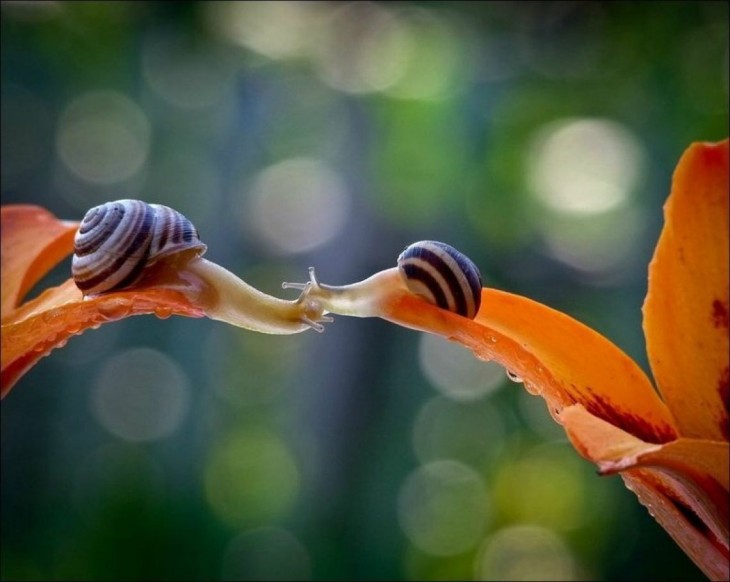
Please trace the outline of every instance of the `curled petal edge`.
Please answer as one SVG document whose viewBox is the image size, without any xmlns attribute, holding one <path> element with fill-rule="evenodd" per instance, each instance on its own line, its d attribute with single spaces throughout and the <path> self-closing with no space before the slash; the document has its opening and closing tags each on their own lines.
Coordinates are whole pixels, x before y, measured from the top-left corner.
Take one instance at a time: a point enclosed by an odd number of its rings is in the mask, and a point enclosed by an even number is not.
<svg viewBox="0 0 730 582">
<path fill-rule="evenodd" d="M 657 520 L 705 573 L 713 579 L 723 572 L 728 573 L 729 521 L 728 497 L 730 466 L 730 450 L 727 442 L 682 438 L 661 445 L 644 442 L 629 434 L 590 414 L 580 404 L 563 409 L 560 419 L 571 441 L 580 454 L 597 465 L 601 474 L 619 473 Z M 677 522 L 677 513 L 681 514 L 681 521 Z"/>
<path fill-rule="evenodd" d="M 727 540 L 719 540 L 708 527 L 708 523 L 699 517 L 695 510 L 696 493 L 682 482 L 671 475 L 652 468 L 636 468 L 623 471 L 621 475 L 627 487 L 636 494 L 641 503 L 703 572 L 712 580 L 730 580 L 730 564 L 728 557 Z"/>
</svg>

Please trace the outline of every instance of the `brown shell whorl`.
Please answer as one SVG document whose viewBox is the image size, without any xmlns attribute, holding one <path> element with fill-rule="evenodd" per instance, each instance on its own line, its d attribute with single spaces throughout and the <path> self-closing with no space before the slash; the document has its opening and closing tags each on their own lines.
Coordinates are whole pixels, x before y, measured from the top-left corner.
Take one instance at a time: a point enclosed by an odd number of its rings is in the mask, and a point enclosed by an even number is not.
<svg viewBox="0 0 730 582">
<path fill-rule="evenodd" d="M 75 252 L 72 259 L 72 273 L 75 283 L 85 296 L 122 289 L 135 283 L 140 277 L 144 269 L 161 258 L 177 252 L 194 249 L 202 256 L 207 247 L 200 240 L 196 229 L 186 217 L 170 208 L 137 200 L 121 200 L 103 204 L 89 210 L 84 217 L 74 239 Z"/>
<path fill-rule="evenodd" d="M 450 245 L 435 241 L 419 241 L 408 246 L 398 258 L 398 268 L 409 290 L 441 308 L 471 319 L 475 317 L 480 307 L 482 287 L 481 274 L 474 262 Z"/>
</svg>

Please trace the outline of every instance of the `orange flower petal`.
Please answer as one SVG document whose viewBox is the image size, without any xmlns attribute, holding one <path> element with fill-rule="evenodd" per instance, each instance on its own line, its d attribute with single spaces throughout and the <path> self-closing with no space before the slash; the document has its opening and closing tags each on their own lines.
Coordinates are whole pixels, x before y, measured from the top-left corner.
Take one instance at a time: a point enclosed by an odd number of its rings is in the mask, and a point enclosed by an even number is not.
<svg viewBox="0 0 730 582">
<path fill-rule="evenodd" d="M 677 434 L 671 415 L 640 368 L 624 353 L 605 338 L 567 315 L 523 297 L 492 289 L 483 289 L 482 306 L 475 320 L 471 321 L 432 306 L 417 298 L 404 293 L 385 306 L 383 317 L 398 324 L 440 335 L 458 342 L 471 349 L 481 359 L 494 360 L 523 379 L 528 390 L 545 398 L 552 414 L 557 417 L 564 407 L 580 403 L 592 414 L 647 442 L 662 443 L 676 438 Z"/>
<path fill-rule="evenodd" d="M 24 296 L 45 274 L 73 250 L 73 237 L 79 223 L 59 220 L 49 212 L 41 207 L 28 205 L 7 205 L 0 208 L 0 223 L 2 235 L 1 253 L 2 283 L 2 293 L 1 314 L 3 320 L 17 307 Z"/>
<path fill-rule="evenodd" d="M 711 545 L 722 549 L 727 556 L 729 542 L 728 519 L 729 515 L 728 500 L 730 473 L 730 448 L 729 443 L 683 438 L 661 445 L 646 443 L 592 415 L 579 405 L 567 407 L 560 415 L 566 431 L 575 448 L 586 458 L 597 464 L 603 474 L 643 467 L 670 477 L 676 484 L 672 486 L 683 505 L 694 515 L 693 529 L 701 531 Z"/>
<path fill-rule="evenodd" d="M 12 322 L 2 324 L 2 363 L 1 392 L 3 398 L 21 376 L 43 357 L 47 355 L 55 348 L 63 346 L 71 336 L 78 335 L 91 328 L 97 328 L 101 325 L 135 315 L 154 314 L 163 319 L 175 314 L 191 317 L 204 317 L 204 311 L 195 305 L 182 292 L 166 289 L 148 289 L 115 293 L 84 299 L 71 279 L 63 284 L 48 290 L 13 314 Z"/>
<path fill-rule="evenodd" d="M 720 541 L 708 527 L 706 522 L 699 518 L 695 510 L 695 492 L 670 474 L 646 468 L 635 468 L 622 473 L 626 486 L 636 494 L 640 501 L 685 552 L 711 580 L 730 580 L 727 540 Z"/>
<path fill-rule="evenodd" d="M 686 473 L 700 473 L 708 476 L 721 488 L 727 491 L 730 487 L 730 444 L 723 442 L 682 438 L 660 445 L 647 443 L 592 415 L 581 405 L 567 407 L 560 413 L 560 420 L 563 424 L 569 437 L 578 451 L 586 458 L 596 463 L 602 473 L 612 473 L 638 466 L 647 466 L 656 465 Z M 729 527 L 725 523 L 722 528 L 727 536 Z"/>
<path fill-rule="evenodd" d="M 674 174 L 672 191 L 665 207 L 665 222 L 649 272 L 649 290 L 644 306 L 644 327 L 649 358 L 655 379 L 666 402 L 674 415 L 682 436 L 727 441 L 730 436 L 728 421 L 729 384 L 728 343 L 729 182 L 728 175 L 728 140 L 718 144 L 692 144 L 683 155 Z"/>
</svg>

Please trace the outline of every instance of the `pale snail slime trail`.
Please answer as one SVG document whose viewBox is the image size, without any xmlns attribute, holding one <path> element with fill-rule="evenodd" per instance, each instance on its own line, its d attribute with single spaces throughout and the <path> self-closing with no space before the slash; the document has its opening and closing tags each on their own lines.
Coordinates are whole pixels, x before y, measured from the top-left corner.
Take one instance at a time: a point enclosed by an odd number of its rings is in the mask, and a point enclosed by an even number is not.
<svg viewBox="0 0 730 582">
<path fill-rule="evenodd" d="M 148 273 L 163 274 L 160 279 L 152 279 L 153 286 L 178 290 L 203 307 L 208 317 L 251 330 L 272 334 L 295 334 L 311 328 L 322 333 L 324 323 L 334 321 L 327 313 L 364 317 L 379 316 L 388 299 L 404 293 L 411 293 L 439 307 L 471 319 L 475 317 L 480 305 L 482 283 L 478 268 L 470 259 L 449 245 L 433 241 L 421 241 L 408 246 L 398 258 L 398 266 L 375 274 L 364 281 L 344 286 L 332 286 L 319 283 L 312 267 L 308 283 L 284 283 L 282 287 L 302 290 L 297 300 L 280 299 L 261 292 L 219 265 L 202 258 L 207 248 L 200 240 L 197 230 L 185 216 L 171 208 L 138 200 L 124 199 L 96 206 L 86 213 L 75 236 L 72 275 L 77 286 L 86 297 L 135 288 L 140 285 Z M 172 277 L 160 268 L 167 263 L 171 265 Z"/>
</svg>

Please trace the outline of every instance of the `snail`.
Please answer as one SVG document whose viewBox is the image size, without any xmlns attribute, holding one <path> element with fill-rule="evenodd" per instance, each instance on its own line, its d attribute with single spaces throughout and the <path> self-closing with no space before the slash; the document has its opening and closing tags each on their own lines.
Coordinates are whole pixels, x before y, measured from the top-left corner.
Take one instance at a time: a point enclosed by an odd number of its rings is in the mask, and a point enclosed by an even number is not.
<svg viewBox="0 0 730 582">
<path fill-rule="evenodd" d="M 185 216 L 171 208 L 138 200 L 118 200 L 92 208 L 85 215 L 75 236 L 72 263 L 72 278 L 85 297 L 130 289 L 144 283 L 178 290 L 203 307 L 208 317 L 260 332 L 274 334 L 294 334 L 310 328 L 323 332 L 322 322 L 332 321 L 317 302 L 308 297 L 309 286 L 305 285 L 299 298 L 293 301 L 283 300 L 266 294 L 249 285 L 219 265 L 201 257 L 208 247 L 200 241 L 197 230 Z"/>
<path fill-rule="evenodd" d="M 298 289 L 302 292 L 296 300 L 282 300 L 259 291 L 217 264 L 202 258 L 208 246 L 201 242 L 196 229 L 185 216 L 171 208 L 138 200 L 118 200 L 92 208 L 86 213 L 75 236 L 72 272 L 75 283 L 85 297 L 126 290 L 142 286 L 154 286 L 177 290 L 202 307 L 208 317 L 262 333 L 293 334 L 311 328 L 320 332 L 324 330 L 322 323 L 334 321 L 326 313 L 363 317 L 386 316 L 389 304 L 403 295 L 415 295 L 445 310 L 473 319 L 479 310 L 482 284 L 478 268 L 470 259 L 449 245 L 434 241 L 421 241 L 408 246 L 398 258 L 397 267 L 381 271 L 360 282 L 343 286 L 319 284 L 313 267 L 309 269 L 310 279 L 307 283 L 284 283 L 282 287 Z"/>
<path fill-rule="evenodd" d="M 436 306 L 470 319 L 474 319 L 480 307 L 482 287 L 481 275 L 475 263 L 453 247 L 442 242 L 423 240 L 410 245 L 399 255 L 396 267 L 382 271 L 360 282 L 343 286 L 332 286 L 319 283 L 313 267 L 309 269 L 310 281 L 306 283 L 283 283 L 283 287 L 299 289 L 323 307 L 325 312 L 361 317 L 383 316 L 388 303 L 404 293 L 415 295 Z"/>
</svg>

